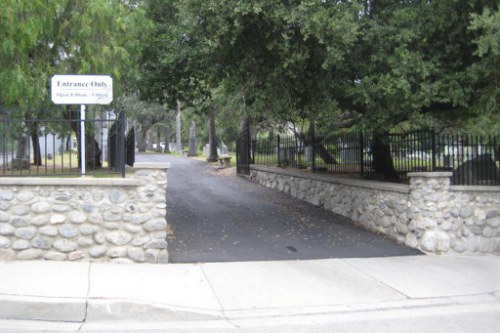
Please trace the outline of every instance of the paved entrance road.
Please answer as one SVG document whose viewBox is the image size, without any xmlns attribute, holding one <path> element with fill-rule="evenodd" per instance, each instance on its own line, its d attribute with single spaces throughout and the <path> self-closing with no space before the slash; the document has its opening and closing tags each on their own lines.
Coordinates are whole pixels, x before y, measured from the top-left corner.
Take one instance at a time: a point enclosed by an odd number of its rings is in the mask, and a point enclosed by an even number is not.
<svg viewBox="0 0 500 333">
<path fill-rule="evenodd" d="M 250 182 L 225 170 L 218 171 L 207 166 L 205 162 L 188 158 L 162 155 L 141 155 L 136 156 L 136 161 L 159 161 L 172 163 L 168 173 L 167 198 L 167 221 L 169 225 L 168 236 L 170 262 L 176 263 L 287 260 L 333 258 L 351 258 L 413 255 L 420 252 L 396 243 L 380 235 L 372 233 L 354 225 L 350 220 L 281 193 Z"/>
</svg>

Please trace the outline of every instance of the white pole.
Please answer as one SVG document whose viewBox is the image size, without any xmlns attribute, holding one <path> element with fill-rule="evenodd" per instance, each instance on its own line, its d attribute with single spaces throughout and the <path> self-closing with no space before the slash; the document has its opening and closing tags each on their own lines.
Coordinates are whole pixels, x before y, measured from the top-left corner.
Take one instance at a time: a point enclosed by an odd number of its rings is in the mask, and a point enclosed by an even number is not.
<svg viewBox="0 0 500 333">
<path fill-rule="evenodd" d="M 85 132 L 85 121 L 86 117 L 85 112 L 85 105 L 81 105 L 81 109 L 80 116 L 81 120 L 80 137 L 80 149 L 81 157 L 80 155 L 81 165 L 81 175 L 85 177 L 86 169 L 86 153 Z"/>
</svg>

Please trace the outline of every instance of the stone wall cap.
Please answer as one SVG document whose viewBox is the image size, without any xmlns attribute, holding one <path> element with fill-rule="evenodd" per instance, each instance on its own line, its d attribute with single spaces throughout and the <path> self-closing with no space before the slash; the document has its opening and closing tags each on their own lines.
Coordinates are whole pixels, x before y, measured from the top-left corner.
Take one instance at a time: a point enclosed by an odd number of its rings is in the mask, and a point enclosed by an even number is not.
<svg viewBox="0 0 500 333">
<path fill-rule="evenodd" d="M 325 175 L 301 172 L 299 171 L 286 170 L 281 168 L 276 167 L 260 166 L 252 165 L 251 168 L 253 170 L 286 175 L 300 178 L 309 179 L 330 183 L 339 184 L 377 190 L 393 191 L 401 193 L 409 193 L 409 185 L 405 184 L 390 183 L 377 181 L 357 179 L 341 177 L 329 175 Z"/>
<path fill-rule="evenodd" d="M 140 180 L 135 179 L 115 178 L 95 178 L 91 177 L 71 178 L 52 178 L 30 177 L 10 177 L 8 178 L 0 178 L 0 186 L 6 185 L 11 186 L 15 185 L 22 186 L 140 186 L 141 184 Z"/>
<path fill-rule="evenodd" d="M 450 191 L 459 192 L 493 192 L 500 193 L 500 186 L 491 186 L 471 185 L 451 185 L 450 187 Z"/>
<path fill-rule="evenodd" d="M 454 174 L 452 172 L 446 171 L 445 172 L 441 171 L 439 172 L 411 172 L 407 174 L 409 178 L 410 177 L 414 177 L 431 178 L 437 178 L 450 177 Z"/>
<path fill-rule="evenodd" d="M 137 162 L 135 163 L 134 164 L 133 169 L 169 169 L 170 167 L 170 163 L 160 162 Z"/>
</svg>

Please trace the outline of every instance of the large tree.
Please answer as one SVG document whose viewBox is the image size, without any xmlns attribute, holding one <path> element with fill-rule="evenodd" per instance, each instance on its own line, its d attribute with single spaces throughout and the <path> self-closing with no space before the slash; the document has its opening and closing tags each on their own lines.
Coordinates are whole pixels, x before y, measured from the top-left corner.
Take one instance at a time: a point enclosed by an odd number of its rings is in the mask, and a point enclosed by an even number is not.
<svg viewBox="0 0 500 333">
<path fill-rule="evenodd" d="M 115 97 L 128 88 L 132 79 L 137 75 L 137 55 L 140 50 L 140 33 L 148 30 L 148 25 L 139 1 L 77 0 L 39 0 L 27 1 L 3 0 L 0 16 L 0 33 L 2 37 L 0 52 L 1 65 L 0 70 L 0 103 L 9 108 L 16 107 L 21 109 L 32 137 L 35 154 L 35 163 L 39 164 L 41 160 L 38 147 L 38 126 L 30 119 L 43 117 L 39 110 L 50 104 L 49 84 L 51 76 L 55 74 L 108 74 L 113 76 L 114 82 Z M 66 112 L 75 113 L 69 118 L 78 118 L 78 111 L 68 108 Z"/>
</svg>

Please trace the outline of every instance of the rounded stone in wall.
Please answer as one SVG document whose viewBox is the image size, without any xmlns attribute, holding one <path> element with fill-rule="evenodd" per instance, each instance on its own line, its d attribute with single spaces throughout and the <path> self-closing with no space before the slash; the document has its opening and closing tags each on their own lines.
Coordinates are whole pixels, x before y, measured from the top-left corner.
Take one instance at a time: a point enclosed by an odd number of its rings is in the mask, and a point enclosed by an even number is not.
<svg viewBox="0 0 500 333">
<path fill-rule="evenodd" d="M 53 251 L 49 251 L 44 254 L 43 258 L 46 260 L 62 261 L 66 260 L 67 256 L 66 254 L 59 252 Z"/>
<path fill-rule="evenodd" d="M 105 235 L 102 233 L 96 233 L 93 238 L 96 243 L 101 245 L 105 243 L 106 239 Z"/>
<path fill-rule="evenodd" d="M 9 247 L 11 243 L 9 239 L 5 237 L 1 236 L 0 237 L 0 248 L 7 248 Z"/>
<path fill-rule="evenodd" d="M 459 253 L 464 253 L 467 247 L 467 246 L 466 242 L 462 239 L 460 239 L 454 238 L 456 239 L 452 239 L 450 245 L 453 250 Z"/>
<path fill-rule="evenodd" d="M 90 222 L 94 224 L 98 224 L 102 223 L 103 219 L 102 215 L 98 213 L 93 213 L 89 215 L 88 216 L 89 223 Z"/>
<path fill-rule="evenodd" d="M 10 217 L 10 215 L 2 211 L 0 211 L 0 222 L 5 222 L 9 221 Z"/>
<path fill-rule="evenodd" d="M 29 240 L 33 238 L 36 234 L 36 228 L 34 227 L 22 227 L 24 228 L 20 228 L 15 231 L 15 236 L 21 239 Z"/>
<path fill-rule="evenodd" d="M 108 250 L 107 247 L 98 245 L 93 247 L 89 250 L 89 255 L 95 258 L 102 257 L 107 251 Z"/>
<path fill-rule="evenodd" d="M 126 192 L 120 189 L 114 189 L 109 192 L 109 200 L 114 204 L 120 204 L 126 202 L 127 198 Z"/>
<path fill-rule="evenodd" d="M 77 244 L 81 247 L 89 247 L 94 245 L 95 244 L 92 238 L 88 237 L 83 237 L 85 238 L 79 238 Z"/>
<path fill-rule="evenodd" d="M 449 250 L 450 244 L 450 238 L 446 233 L 437 231 L 426 231 L 423 235 L 420 243 L 423 250 L 430 252 L 445 252 Z"/>
<path fill-rule="evenodd" d="M 67 202 L 71 200 L 71 197 L 69 195 L 61 194 L 60 195 L 56 195 L 54 199 L 57 201 L 66 202 Z"/>
<path fill-rule="evenodd" d="M 96 209 L 96 205 L 92 203 L 87 202 L 83 204 L 82 208 L 85 212 L 90 213 L 95 211 Z"/>
<path fill-rule="evenodd" d="M 156 263 L 157 258 L 160 251 L 161 250 L 155 249 L 149 249 L 145 251 L 145 261 L 149 263 Z"/>
<path fill-rule="evenodd" d="M 0 223 L 0 235 L 10 235 L 14 234 L 15 230 L 15 229 L 11 224 L 7 223 Z"/>
<path fill-rule="evenodd" d="M 39 249 L 28 249 L 21 251 L 17 254 L 17 258 L 20 260 L 30 260 L 37 259 L 41 257 L 43 252 Z"/>
<path fill-rule="evenodd" d="M 61 225 L 58 229 L 59 234 L 63 237 L 66 238 L 71 238 L 76 237 L 79 233 L 77 228 L 71 224 L 66 223 L 66 224 Z"/>
<path fill-rule="evenodd" d="M 100 190 L 94 190 L 96 191 L 92 191 L 92 199 L 96 202 L 97 202 L 101 201 L 104 197 L 104 192 Z"/>
<path fill-rule="evenodd" d="M 120 225 L 120 223 L 116 222 L 105 222 L 103 225 L 105 229 L 110 230 L 115 230 L 119 229 Z"/>
<path fill-rule="evenodd" d="M 488 226 L 482 230 L 482 235 L 485 237 L 494 237 L 496 233 L 494 229 Z M 485 252 L 487 252 L 486 250 Z"/>
<path fill-rule="evenodd" d="M 153 239 L 145 245 L 145 248 L 150 249 L 167 249 L 167 243 L 165 240 L 161 239 Z"/>
<path fill-rule="evenodd" d="M 47 236 L 56 236 L 58 233 L 57 228 L 53 226 L 44 226 L 39 229 L 40 234 Z"/>
<path fill-rule="evenodd" d="M 68 256 L 68 260 L 73 261 L 79 260 L 84 258 L 85 256 L 83 251 L 73 251 L 75 252 L 71 252 Z"/>
<path fill-rule="evenodd" d="M 34 225 L 39 226 L 47 225 L 48 224 L 50 220 L 48 215 L 36 215 L 30 220 L 30 224 Z"/>
<path fill-rule="evenodd" d="M 23 205 L 18 205 L 11 207 L 10 211 L 12 215 L 21 216 L 23 216 L 29 214 L 31 210 L 30 207 Z"/>
<path fill-rule="evenodd" d="M 15 216 L 11 219 L 10 223 L 12 226 L 17 227 L 24 227 L 29 225 L 29 223 L 27 219 L 23 217 Z"/>
<path fill-rule="evenodd" d="M 144 215 L 135 216 L 132 220 L 131 222 L 135 224 L 142 224 L 148 221 L 152 218 L 152 216 L 148 214 L 144 214 Z"/>
<path fill-rule="evenodd" d="M 76 224 L 80 224 L 85 222 L 87 219 L 87 217 L 85 213 L 78 211 L 72 211 L 68 213 L 68 217 L 71 222 Z"/>
<path fill-rule="evenodd" d="M 65 222 L 66 220 L 66 216 L 59 214 L 55 214 L 50 217 L 50 223 L 53 224 L 61 224 Z"/>
<path fill-rule="evenodd" d="M 64 213 L 68 211 L 69 211 L 69 207 L 65 205 L 54 205 L 53 204 L 52 209 L 54 212 Z"/>
<path fill-rule="evenodd" d="M 129 243 L 131 239 L 131 235 L 123 231 L 114 231 L 107 234 L 106 239 L 111 243 L 118 246 L 123 245 Z"/>
<path fill-rule="evenodd" d="M 42 249 L 50 249 L 52 244 L 51 245 L 51 241 L 45 238 L 38 236 L 39 237 L 35 237 L 32 241 L 32 244 L 33 248 Z"/>
<path fill-rule="evenodd" d="M 2 190 L 4 191 L 0 191 L 0 201 L 9 201 L 13 200 L 15 196 L 13 192 L 8 190 Z"/>
<path fill-rule="evenodd" d="M 408 233 L 405 238 L 405 245 L 412 248 L 417 248 L 419 243 L 418 242 L 417 236 L 413 233 Z"/>
<path fill-rule="evenodd" d="M 28 191 L 23 191 L 17 195 L 17 200 L 21 202 L 28 202 L 34 199 L 34 195 L 32 192 Z"/>
<path fill-rule="evenodd" d="M 472 216 L 474 212 L 473 211 L 470 207 L 466 206 L 462 208 L 460 212 L 460 218 L 465 219 L 466 219 Z"/>
<path fill-rule="evenodd" d="M 29 248 L 30 246 L 30 242 L 26 240 L 17 240 L 12 243 L 12 248 L 15 250 L 24 250 Z"/>
<path fill-rule="evenodd" d="M 0 260 L 7 261 L 15 260 L 16 258 L 16 252 L 11 249 L 4 249 L 0 248 Z"/>
<path fill-rule="evenodd" d="M 122 218 L 120 213 L 109 212 L 105 212 L 103 216 L 105 221 L 112 222 L 116 222 L 121 220 L 121 218 Z"/>
<path fill-rule="evenodd" d="M 53 243 L 53 247 L 59 251 L 65 253 L 74 251 L 77 247 L 77 245 L 75 242 L 65 239 L 61 239 L 63 240 L 57 240 Z"/>
<path fill-rule="evenodd" d="M 127 249 L 124 247 L 115 247 L 110 249 L 106 252 L 106 256 L 107 256 L 110 258 L 118 258 L 125 257 L 127 254 Z"/>
<path fill-rule="evenodd" d="M 142 228 L 140 225 L 126 224 L 125 225 L 125 229 L 127 232 L 134 233 L 138 233 L 144 230 Z"/>
<path fill-rule="evenodd" d="M 151 241 L 151 238 L 148 236 L 142 236 L 134 238 L 131 244 L 131 245 L 136 246 L 141 246 Z"/>
<path fill-rule="evenodd" d="M 145 257 L 145 253 L 143 249 L 135 247 L 129 247 L 127 250 L 127 254 L 129 258 L 136 262 L 143 262 L 146 260 Z"/>
<path fill-rule="evenodd" d="M 157 231 L 166 230 L 166 228 L 167 224 L 165 219 L 156 219 L 149 221 L 144 224 L 144 229 L 147 231 Z"/>
<path fill-rule="evenodd" d="M 79 226 L 79 229 L 82 235 L 91 235 L 97 232 L 98 230 L 98 228 L 94 225 L 86 223 Z"/>
</svg>

